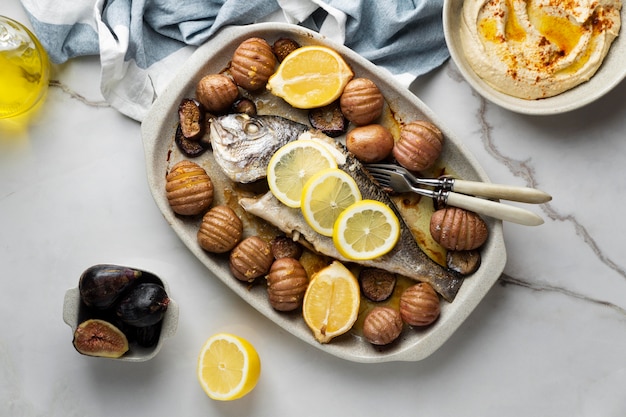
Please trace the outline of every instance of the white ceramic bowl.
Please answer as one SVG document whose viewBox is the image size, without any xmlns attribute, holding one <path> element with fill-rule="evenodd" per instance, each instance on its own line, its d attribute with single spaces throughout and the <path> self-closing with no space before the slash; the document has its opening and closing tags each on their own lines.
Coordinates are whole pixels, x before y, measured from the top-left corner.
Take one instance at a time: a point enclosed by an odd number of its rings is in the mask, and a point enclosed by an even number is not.
<svg viewBox="0 0 626 417">
<path fill-rule="evenodd" d="M 146 361 L 153 358 L 160 350 L 165 339 L 172 337 L 176 332 L 178 322 L 179 312 L 177 303 L 171 297 L 170 288 L 165 280 L 158 276 L 141 268 L 134 268 L 141 270 L 145 273 L 150 275 L 150 278 L 161 282 L 167 293 L 170 299 L 166 312 L 162 321 L 161 332 L 157 344 L 151 347 L 142 347 L 131 341 L 129 343 L 129 351 L 119 358 L 113 360 L 132 362 L 139 362 Z M 81 302 L 79 289 L 76 287 L 67 290 L 64 298 L 63 315 L 64 322 L 70 326 L 72 331 L 72 336 L 80 323 L 89 318 L 88 308 Z M 71 337 L 68 344 L 71 347 Z"/>
<path fill-rule="evenodd" d="M 461 19 L 464 0 L 444 0 L 443 15 L 443 23 L 446 42 L 452 59 L 461 73 L 474 90 L 488 100 L 506 109 L 519 113 L 533 115 L 548 115 L 568 112 L 584 106 L 598 99 L 607 93 L 620 83 L 626 76 L 626 37 L 623 26 L 620 35 L 616 38 L 602 65 L 596 73 L 589 81 L 556 96 L 537 100 L 522 99 L 507 95 L 494 89 L 486 83 L 473 71 L 468 62 L 463 51 L 460 36 Z M 626 8 L 622 7 L 621 13 L 622 27 L 626 21 Z"/>
</svg>

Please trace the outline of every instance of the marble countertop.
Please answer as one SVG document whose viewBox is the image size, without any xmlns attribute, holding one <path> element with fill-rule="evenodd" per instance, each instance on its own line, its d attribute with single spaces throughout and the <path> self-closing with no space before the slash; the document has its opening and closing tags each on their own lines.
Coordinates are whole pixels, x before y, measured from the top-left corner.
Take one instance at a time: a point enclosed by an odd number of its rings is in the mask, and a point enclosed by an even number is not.
<svg viewBox="0 0 626 417">
<path fill-rule="evenodd" d="M 626 359 L 626 282 L 624 206 L 626 202 L 626 110 L 624 81 L 599 101 L 571 113 L 546 117 L 523 116 L 498 108 L 474 93 L 451 62 L 414 83 L 411 88 L 464 142 L 494 182 L 537 187 L 553 195 L 551 203 L 528 207 L 546 220 L 539 228 L 504 224 L 507 263 L 502 276 L 471 315 L 439 350 L 422 361 L 363 364 L 340 360 L 297 339 L 255 311 L 218 280 L 207 279 L 207 270 L 187 249 L 164 220 L 149 191 L 139 124 L 110 108 L 99 93 L 99 63 L 97 58 L 81 58 L 53 67 L 48 99 L 37 117 L 24 130 L 0 123 L 0 258 L 3 271 L 0 298 L 0 415 L 14 416 L 203 415 L 254 416 L 291 415 L 582 416 L 622 417 L 626 411 Z M 62 321 L 63 296 L 88 266 L 105 262 L 146 267 L 163 272 L 181 309 L 177 335 L 166 341 L 157 357 L 144 363 L 123 363 L 86 357 L 73 350 L 71 329 Z M 256 389 L 241 400 L 225 404 L 211 400 L 202 392 L 195 375 L 197 355 L 205 338 L 221 330 L 243 335 L 256 346 L 264 367 Z M 17 0 L 0 4 L 0 14 L 27 21 Z"/>
</svg>

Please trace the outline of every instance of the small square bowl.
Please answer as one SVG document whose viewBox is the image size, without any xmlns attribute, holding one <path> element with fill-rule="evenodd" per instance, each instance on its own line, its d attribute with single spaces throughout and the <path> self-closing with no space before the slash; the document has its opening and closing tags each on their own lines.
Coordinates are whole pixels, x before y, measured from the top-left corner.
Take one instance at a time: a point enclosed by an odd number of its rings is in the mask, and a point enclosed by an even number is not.
<svg viewBox="0 0 626 417">
<path fill-rule="evenodd" d="M 626 76 L 626 36 L 623 32 L 614 40 L 608 53 L 604 59 L 602 65 L 590 80 L 558 95 L 547 98 L 530 100 L 514 97 L 503 93 L 495 89 L 482 80 L 474 71 L 466 58 L 462 45 L 460 34 L 460 29 L 463 17 L 463 5 L 466 0 L 444 0 L 443 13 L 443 23 L 445 39 L 452 59 L 462 75 L 474 90 L 486 99 L 499 106 L 517 113 L 532 115 L 551 115 L 565 113 L 582 107 L 598 99 L 606 94 L 619 84 Z M 626 23 L 626 8 L 622 7 L 621 12 L 621 21 Z"/>
<path fill-rule="evenodd" d="M 158 342 L 153 347 L 144 347 L 140 346 L 135 342 L 129 340 L 129 349 L 124 355 L 119 358 L 112 358 L 115 360 L 131 362 L 142 362 L 153 358 L 160 350 L 165 339 L 172 337 L 176 333 L 178 322 L 179 310 L 176 302 L 170 298 L 167 310 L 162 320 L 160 333 Z M 72 336 L 80 323 L 90 318 L 90 313 L 88 308 L 81 300 L 78 286 L 67 290 L 64 297 L 63 314 L 63 321 L 70 326 L 72 330 Z M 144 275 L 149 276 L 150 281 L 162 284 L 166 291 L 169 298 L 171 295 L 168 283 L 157 276 L 145 270 L 141 270 Z"/>
</svg>

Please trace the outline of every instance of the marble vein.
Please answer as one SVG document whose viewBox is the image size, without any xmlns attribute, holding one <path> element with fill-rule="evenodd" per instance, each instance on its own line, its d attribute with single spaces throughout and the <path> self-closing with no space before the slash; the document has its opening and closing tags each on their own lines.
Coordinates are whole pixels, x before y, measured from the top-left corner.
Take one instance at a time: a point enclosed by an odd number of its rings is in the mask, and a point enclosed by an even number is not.
<svg viewBox="0 0 626 417">
<path fill-rule="evenodd" d="M 49 87 L 61 89 L 60 90 L 64 93 L 68 95 L 73 99 L 77 100 L 91 107 L 110 107 L 109 103 L 105 101 L 98 101 L 90 100 L 75 91 L 65 84 L 59 80 L 49 80 Z"/>
<path fill-rule="evenodd" d="M 480 103 L 476 116 L 480 126 L 480 134 L 486 151 L 495 159 L 510 170 L 512 174 L 523 179 L 529 187 L 538 187 L 538 182 L 535 177 L 535 172 L 530 163 L 530 159 L 524 160 L 516 160 L 502 154 L 494 142 L 492 133 L 493 129 L 492 125 L 487 121 L 487 111 L 488 109 L 487 100 L 477 94 L 475 91 L 471 93 L 479 99 Z M 605 265 L 626 279 L 626 270 L 605 254 L 588 231 L 586 227 L 578 221 L 576 217 L 571 215 L 563 215 L 558 212 L 551 203 L 541 204 L 542 211 L 551 219 L 555 221 L 568 222 L 572 224 L 577 234 L 592 251 L 597 258 Z"/>
<path fill-rule="evenodd" d="M 561 287 L 551 285 L 532 282 L 518 278 L 516 278 L 506 274 L 502 274 L 497 282 L 503 286 L 509 285 L 514 285 L 539 292 L 553 292 L 558 293 L 581 300 L 601 306 L 609 308 L 626 318 L 626 309 L 623 308 L 613 303 L 606 301 L 586 296 L 586 295 Z"/>
<path fill-rule="evenodd" d="M 605 265 L 617 273 L 625 279 L 626 279 L 626 270 L 605 254 L 588 231 L 585 226 L 578 221 L 575 216 L 569 215 L 564 216 L 558 213 L 558 211 L 553 208 L 553 204 L 544 204 L 542 208 L 548 217 L 555 221 L 570 222 L 574 227 L 577 235 L 580 236 L 585 243 L 592 251 L 597 258 Z"/>
<path fill-rule="evenodd" d="M 480 134 L 484 149 L 497 161 L 509 169 L 511 173 L 517 177 L 522 178 L 529 187 L 538 187 L 538 182 L 530 159 L 522 160 L 516 160 L 504 155 L 495 144 L 493 136 L 493 127 L 488 120 L 488 112 L 489 108 L 488 101 L 473 90 L 472 95 L 478 99 L 479 105 L 475 116 L 479 124 Z M 541 209 L 547 217 L 554 221 L 567 222 L 573 226 L 576 233 L 589 248 L 600 262 L 626 279 L 626 269 L 620 265 L 604 253 L 586 227 L 574 215 L 562 215 L 551 203 L 541 204 Z M 608 307 L 626 317 L 626 309 L 607 301 L 589 297 L 565 288 L 531 282 L 503 274 L 499 280 L 501 285 L 511 284 L 531 289 L 535 291 L 551 291 L 599 305 Z M 455 66 L 450 65 L 447 72 L 449 77 L 456 82 L 466 82 Z"/>
</svg>

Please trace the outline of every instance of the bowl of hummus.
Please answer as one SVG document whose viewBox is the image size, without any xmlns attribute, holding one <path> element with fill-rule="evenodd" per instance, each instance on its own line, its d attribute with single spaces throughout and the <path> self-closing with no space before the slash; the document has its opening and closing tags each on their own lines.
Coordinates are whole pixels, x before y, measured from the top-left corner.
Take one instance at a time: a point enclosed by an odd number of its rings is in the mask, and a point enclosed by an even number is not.
<svg viewBox="0 0 626 417">
<path fill-rule="evenodd" d="M 596 100 L 620 83 L 626 76 L 626 35 L 619 35 L 626 13 L 620 0 L 445 0 L 443 12 L 444 31 L 451 57 L 469 84 L 486 99 L 509 110 L 524 114 L 545 115 L 562 113 L 579 108 Z"/>
</svg>

